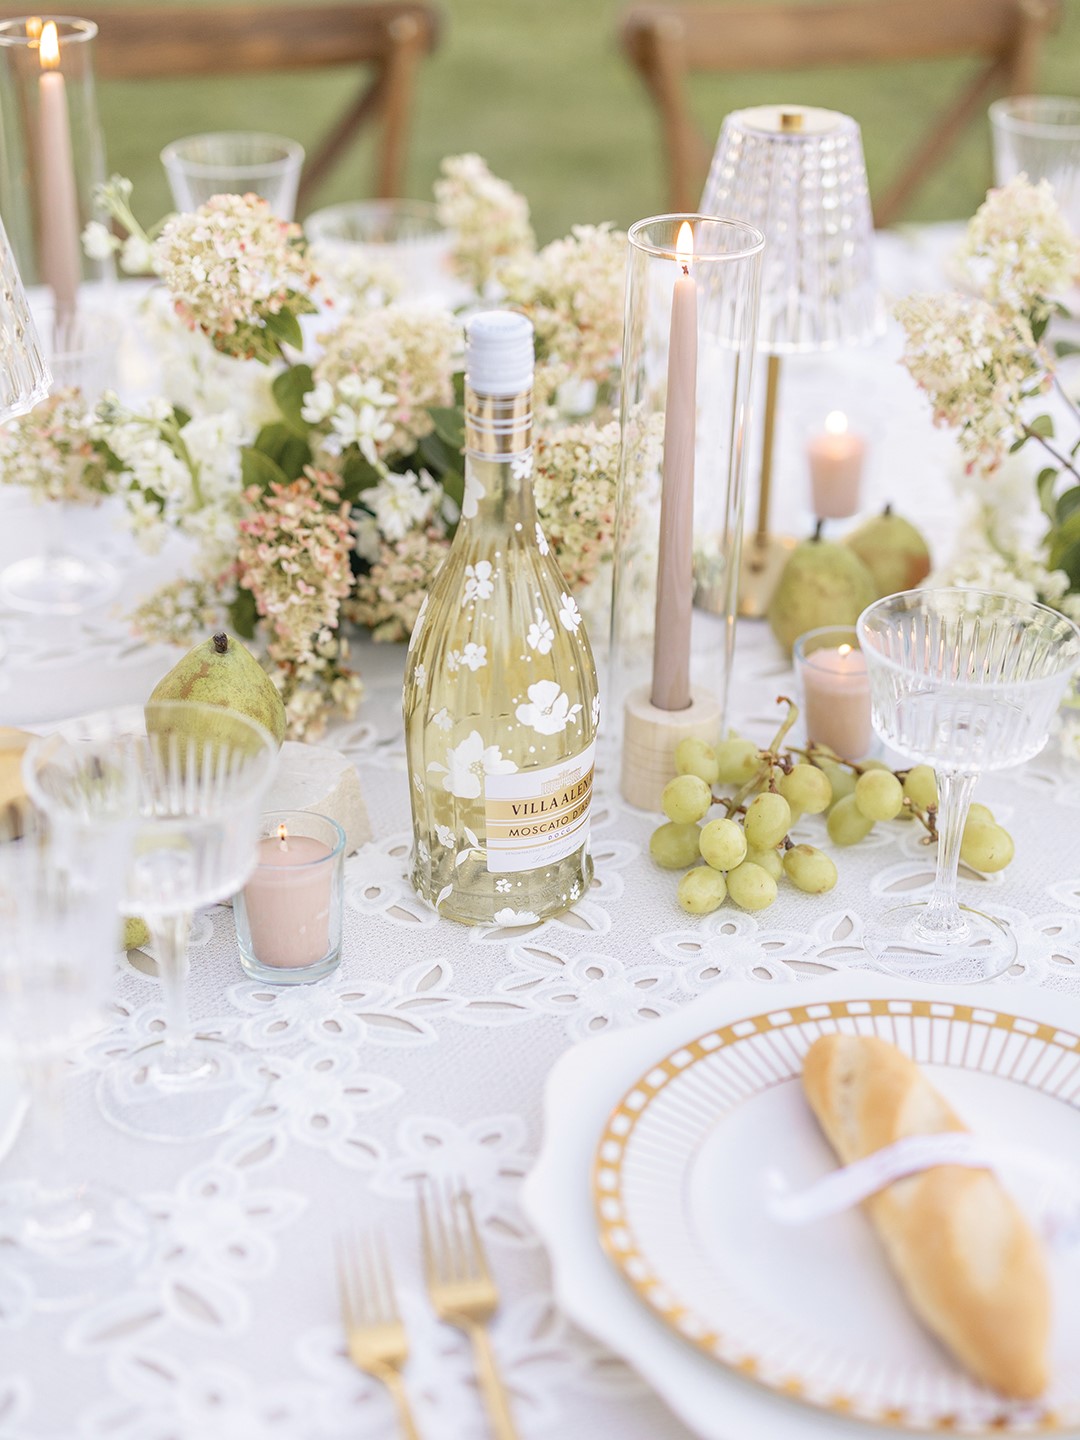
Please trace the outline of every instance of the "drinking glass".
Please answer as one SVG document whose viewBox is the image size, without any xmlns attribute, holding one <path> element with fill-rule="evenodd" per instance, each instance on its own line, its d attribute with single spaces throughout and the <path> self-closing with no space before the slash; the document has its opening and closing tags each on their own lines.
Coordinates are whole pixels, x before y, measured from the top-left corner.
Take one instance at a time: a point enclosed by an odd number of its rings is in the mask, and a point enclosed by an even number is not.
<svg viewBox="0 0 1080 1440">
<path fill-rule="evenodd" d="M 150 930 L 164 1000 L 165 1026 L 159 1038 L 111 1064 L 101 1077 L 98 1101 L 106 1117 L 120 1128 L 155 1139 L 180 1141 L 222 1132 L 258 1105 L 264 1084 L 253 1072 L 248 1049 L 219 1034 L 198 1034 L 190 1018 L 187 999 L 188 943 L 192 911 L 238 892 L 254 867 L 262 803 L 276 766 L 276 745 L 268 732 L 247 717 L 219 707 L 186 701 L 154 701 L 144 706 L 103 713 L 66 726 L 30 746 L 25 767 L 30 798 L 52 818 L 77 819 L 105 837 L 115 829 L 132 831 L 132 848 L 120 895 L 123 913 L 143 916 Z"/>
<path fill-rule="evenodd" d="M 1075 233 L 1080 234 L 1080 99 L 1054 96 L 1020 96 L 1001 99 L 990 106 L 995 179 L 1002 186 L 1022 172 L 1034 183 L 1044 178 L 1051 183 L 1059 204 Z"/>
<path fill-rule="evenodd" d="M 150 1223 L 138 1204 L 104 1184 L 68 1179 L 63 1129 L 63 1090 L 68 1057 L 74 1045 L 103 1023 L 118 935 L 117 909 L 126 860 L 122 834 L 98 844 L 77 827 L 47 835 L 31 830 L 20 839 L 0 844 L 0 1059 L 11 1057 L 24 1073 L 33 1102 L 28 1140 L 37 1153 L 28 1169 L 31 1178 L 0 1186 L 0 1242 L 17 1272 L 29 1280 L 40 1308 L 65 1308 L 118 1289 L 145 1249 Z"/>
<path fill-rule="evenodd" d="M 3 226 L 0 221 L 0 424 L 28 412 L 48 394 L 51 378 L 15 260 Z"/>
<path fill-rule="evenodd" d="M 1016 939 L 1006 921 L 957 902 L 957 880 L 960 846 L 975 783 L 981 771 L 1013 767 L 1037 755 L 1046 742 L 1053 719 L 1080 659 L 1080 630 L 1058 612 L 1039 604 L 979 590 L 943 588 L 903 592 L 880 600 L 864 611 L 856 625 L 869 677 L 873 725 L 883 742 L 912 760 L 935 768 L 939 798 L 937 868 L 931 899 L 893 907 L 867 928 L 865 947 L 882 968 L 894 974 L 944 983 L 972 983 L 1000 976 L 1016 958 Z"/>
<path fill-rule="evenodd" d="M 426 297 L 440 299 L 452 307 L 470 297 L 468 288 L 454 278 L 452 271 L 453 234 L 440 223 L 434 203 L 412 200 L 384 199 L 343 203 L 312 212 L 303 223 L 321 274 L 347 288 L 363 281 L 376 286 L 383 284 L 394 293 L 412 299 Z"/>
<path fill-rule="evenodd" d="M 177 210 L 191 212 L 215 195 L 223 193 L 245 194 L 252 193 L 261 196 L 280 219 L 288 221 L 294 218 L 297 193 L 305 152 L 300 144 L 283 137 L 253 132 L 238 131 L 201 134 L 174 141 L 163 149 L 160 157 L 166 172 Z"/>
<path fill-rule="evenodd" d="M 111 563 L 73 543 L 70 537 L 78 535 L 80 507 L 63 499 L 49 502 L 49 539 L 42 552 L 17 560 L 0 572 L 0 594 L 11 609 L 46 615 L 77 614 L 110 598 L 120 586 L 120 575 Z M 45 306 L 39 308 L 40 335 L 52 374 L 52 390 L 78 388 L 89 409 L 116 383 L 118 352 L 123 336 L 123 324 L 113 315 L 83 308 L 70 315 Z"/>
</svg>

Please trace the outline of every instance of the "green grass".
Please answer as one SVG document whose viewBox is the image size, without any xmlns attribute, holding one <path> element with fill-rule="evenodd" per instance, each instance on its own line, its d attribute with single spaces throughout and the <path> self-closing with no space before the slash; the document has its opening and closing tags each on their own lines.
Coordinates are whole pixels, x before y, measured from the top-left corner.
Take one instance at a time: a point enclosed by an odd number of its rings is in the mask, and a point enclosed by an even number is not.
<svg viewBox="0 0 1080 1440">
<path fill-rule="evenodd" d="M 617 0 L 442 0 L 446 21 L 444 45 L 424 67 L 410 155 L 408 193 L 426 197 L 442 155 L 473 149 L 528 196 L 541 240 L 563 233 L 575 222 L 611 219 L 622 225 L 665 208 L 659 135 L 650 101 L 616 47 Z M 134 178 L 138 210 L 150 221 L 169 207 L 168 194 L 157 156 L 169 139 L 206 129 L 267 129 L 313 143 L 356 88 L 355 75 L 333 74 L 153 83 L 117 82 L 100 86 L 110 167 Z M 928 117 L 945 104 L 964 66 L 937 63 L 717 80 L 698 76 L 693 85 L 694 106 L 707 131 L 716 131 L 725 112 L 740 105 L 780 100 L 828 105 L 854 115 L 863 128 L 871 186 L 880 189 Z M 951 164 L 929 180 L 910 218 L 952 218 L 972 213 L 989 181 L 989 138 L 986 124 L 975 126 Z M 1042 89 L 1052 93 L 1076 93 L 1080 51 L 1080 0 L 1065 0 L 1065 21 L 1046 51 Z M 328 182 L 316 204 L 370 194 L 371 159 L 369 147 L 359 145 Z"/>
</svg>

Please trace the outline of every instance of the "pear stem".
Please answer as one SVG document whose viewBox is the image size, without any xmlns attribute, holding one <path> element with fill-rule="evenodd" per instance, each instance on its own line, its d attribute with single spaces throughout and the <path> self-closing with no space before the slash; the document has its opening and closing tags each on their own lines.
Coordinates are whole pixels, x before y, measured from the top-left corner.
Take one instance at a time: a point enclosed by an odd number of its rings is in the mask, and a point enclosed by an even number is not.
<svg viewBox="0 0 1080 1440">
<path fill-rule="evenodd" d="M 212 638 L 215 651 L 218 654 L 226 654 L 228 647 L 228 635 L 224 632 L 217 632 Z"/>
</svg>

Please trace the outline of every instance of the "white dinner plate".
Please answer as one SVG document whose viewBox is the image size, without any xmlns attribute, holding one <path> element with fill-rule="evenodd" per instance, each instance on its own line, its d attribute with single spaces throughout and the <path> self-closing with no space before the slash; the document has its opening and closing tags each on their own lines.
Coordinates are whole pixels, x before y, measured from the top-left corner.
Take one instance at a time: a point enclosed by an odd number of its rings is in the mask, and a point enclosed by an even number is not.
<svg viewBox="0 0 1080 1440">
<path fill-rule="evenodd" d="M 794 1400 L 717 1361 L 668 1326 L 635 1293 L 601 1248 L 592 1197 L 592 1165 L 613 1110 L 662 1059 L 688 1047 L 697 1038 L 755 1015 L 782 1017 L 802 1005 L 828 1023 L 830 1002 L 935 997 L 951 1030 L 958 1006 L 1027 1018 L 1050 1033 L 1080 1034 L 1080 1001 L 1060 994 L 1009 985 L 979 986 L 977 1008 L 970 987 L 928 989 L 868 973 L 853 973 L 807 984 L 723 984 L 671 1016 L 585 1042 L 561 1058 L 550 1075 L 546 1092 L 544 1146 L 525 1184 L 524 1201 L 530 1219 L 549 1251 L 557 1300 L 567 1315 L 635 1367 L 692 1431 L 708 1440 L 862 1440 L 896 1433 L 896 1420 L 885 1426 Z M 933 1366 L 949 1370 L 949 1363 L 910 1317 L 874 1239 L 856 1215 L 842 1223 L 855 1231 L 852 1256 L 821 1266 L 813 1253 L 798 1262 L 816 1275 L 817 1294 L 793 1317 L 822 1315 L 812 1335 L 841 1345 L 853 1330 L 831 1293 L 855 1277 L 846 1302 L 875 1308 L 862 1314 L 867 1328 L 885 1312 L 898 1335 L 923 1347 Z M 714 1210 L 723 1225 L 738 1224 L 734 1244 L 703 1251 L 708 1265 L 737 1264 L 743 1277 L 761 1262 L 761 1216 L 749 1200 L 762 1196 L 734 1167 L 723 1165 L 723 1145 L 701 1148 L 720 1173 L 701 1163 L 694 1173 L 706 1199 L 696 1201 L 706 1220 L 685 1218 L 681 1199 L 668 1216 L 668 1226 L 723 1236 L 712 1218 Z M 1031 1116 L 1059 1133 L 1049 1115 L 1067 1112 L 1064 1102 L 1003 1077 L 988 1082 L 997 1094 L 989 1114 L 978 1094 L 988 1081 L 958 1067 L 933 1064 L 932 1077 L 980 1131 L 1032 1143 Z M 779 1164 L 788 1180 L 810 1178 L 834 1163 L 805 1108 L 780 1116 L 791 1131 L 780 1146 Z M 774 1267 L 749 1280 L 755 1304 L 769 1314 L 779 1277 Z M 771 1148 L 749 1130 L 766 1129 L 762 1108 L 762 1125 L 745 1128 L 742 1142 L 776 1163 Z M 775 1104 L 796 1096 L 796 1083 L 777 1078 Z M 1080 1440 L 1080 1424 L 1055 1418 L 1056 1432 Z M 1060 1348 L 1062 1315 L 1055 1316 L 1055 1350 Z M 1073 1268 L 1073 1289 L 1080 1292 L 1080 1269 Z M 773 1102 L 751 1100 L 744 1113 Z M 1076 1369 L 1074 1348 L 1064 1370 Z M 1071 1130 L 1074 1156 L 1079 1132 Z"/>
<path fill-rule="evenodd" d="M 1032 1147 L 1048 1157 L 1080 1156 L 1080 1035 L 965 1002 L 855 998 L 761 1012 L 715 1028 L 649 1066 L 615 1108 L 597 1148 L 593 1197 L 602 1244 L 637 1293 L 665 1323 L 710 1355 L 769 1388 L 839 1414 L 921 1430 L 957 1429 L 974 1433 L 1050 1432 L 1080 1424 L 1080 1267 L 1068 1252 L 1049 1251 L 1054 1291 L 1052 1385 L 1037 1403 L 1009 1403 L 967 1375 L 916 1320 L 888 1268 L 869 1220 L 855 1208 L 808 1226 L 785 1226 L 767 1211 L 770 1176 L 781 1176 L 798 1189 L 835 1170 L 837 1163 L 809 1110 L 800 1082 L 804 1056 L 815 1039 L 829 1032 L 877 1035 L 914 1058 L 976 1133 Z M 1023 1200 L 1037 1207 L 1037 1188 Z"/>
</svg>

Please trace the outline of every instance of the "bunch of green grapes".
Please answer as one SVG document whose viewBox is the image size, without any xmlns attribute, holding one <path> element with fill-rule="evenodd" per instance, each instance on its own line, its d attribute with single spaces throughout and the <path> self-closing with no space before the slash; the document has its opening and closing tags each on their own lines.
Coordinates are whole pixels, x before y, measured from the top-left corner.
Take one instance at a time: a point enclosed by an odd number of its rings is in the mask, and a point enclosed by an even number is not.
<svg viewBox="0 0 1080 1440">
<path fill-rule="evenodd" d="M 831 841 L 840 847 L 858 844 L 881 821 L 918 819 L 928 831 L 928 841 L 936 839 L 937 790 L 933 770 L 926 765 L 895 773 L 878 761 L 848 762 L 821 746 L 797 751 L 762 751 L 751 741 L 735 735 L 714 747 L 696 738 L 680 741 L 675 757 L 677 774 L 665 787 L 661 804 L 668 821 L 651 836 L 650 853 L 661 868 L 685 871 L 678 884 L 678 901 L 687 913 L 703 915 L 715 911 L 729 898 L 746 911 L 764 910 L 777 899 L 779 883 L 786 880 L 804 893 L 823 894 L 834 888 L 838 877 L 833 859 L 815 846 L 793 843 L 789 833 L 801 815 L 827 813 L 826 828 Z M 1001 869 L 1013 859 L 1013 841 L 984 805 L 972 805 L 964 833 L 960 857 L 972 868 L 987 873 Z M 736 788 L 733 798 L 713 794 L 717 785 Z M 706 820 L 714 803 L 724 807 L 722 818 Z M 795 717 L 792 706 L 781 736 Z"/>
</svg>

